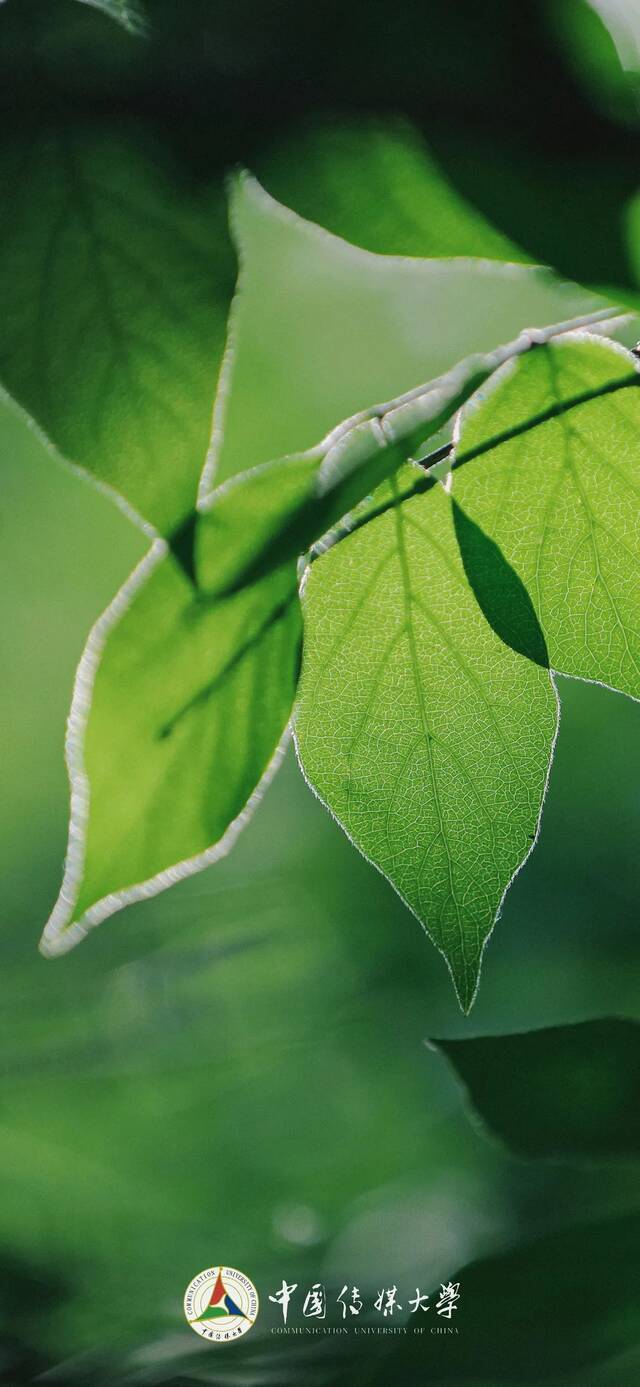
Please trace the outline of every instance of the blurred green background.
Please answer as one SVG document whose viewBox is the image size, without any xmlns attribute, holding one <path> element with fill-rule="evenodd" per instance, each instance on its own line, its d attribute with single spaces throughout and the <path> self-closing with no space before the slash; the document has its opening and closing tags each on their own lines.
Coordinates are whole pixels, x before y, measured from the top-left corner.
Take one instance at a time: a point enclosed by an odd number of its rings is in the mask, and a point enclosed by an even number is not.
<svg viewBox="0 0 640 1387">
<path fill-rule="evenodd" d="M 110 919 L 72 955 L 47 963 L 36 952 L 41 928 L 59 887 L 68 815 L 62 743 L 74 672 L 89 628 L 145 547 L 141 536 L 110 502 L 52 459 L 35 433 L 7 401 L 1 406 L 3 675 L 0 690 L 5 788 L 0 818 L 3 895 L 0 990 L 2 1088 L 0 1237 L 5 1281 L 0 1369 L 6 1382 L 285 1382 L 293 1371 L 257 1333 L 250 1357 L 223 1364 L 182 1325 L 181 1298 L 192 1275 L 216 1261 L 239 1266 L 259 1285 L 264 1333 L 279 1320 L 267 1298 L 282 1282 L 324 1280 L 335 1296 L 346 1281 L 372 1293 L 396 1281 L 406 1294 L 453 1276 L 467 1261 L 545 1232 L 632 1209 L 638 1181 L 633 1165 L 575 1168 L 513 1159 L 470 1124 L 460 1090 L 441 1057 L 424 1049 L 424 1037 L 499 1033 L 610 1014 L 640 1017 L 637 909 L 640 719 L 633 703 L 598 687 L 561 680 L 562 724 L 539 847 L 511 890 L 486 956 L 480 993 L 469 1020 L 461 1017 L 444 963 L 382 878 L 362 861 L 301 781 L 292 753 L 229 859 L 170 892 Z M 361 244 L 417 254 L 482 253 L 548 260 L 584 283 L 613 286 L 634 303 L 640 258 L 632 233 L 637 175 L 637 88 L 620 68 L 611 39 L 587 5 L 523 5 L 517 24 L 501 5 L 424 5 L 419 21 L 382 2 L 345 14 L 336 7 L 151 5 L 152 39 L 146 51 L 84 6 L 7 3 L 2 66 L 19 114 L 40 81 L 50 106 L 147 121 L 199 180 L 207 146 L 216 169 L 249 159 L 276 195 Z M 400 162 L 379 145 L 371 178 L 358 185 L 358 132 L 364 119 L 412 121 Z M 640 1359 L 627 1358 L 556 1377 L 558 1382 L 622 1387 L 637 1380 Z M 307 161 L 297 153 L 298 116 L 332 119 L 332 148 Z M 562 1312 L 547 1334 L 545 1379 L 551 1381 Z M 315 1381 L 312 1358 L 296 1367 L 297 1382 Z M 492 1384 L 492 1362 L 478 1362 L 477 1386 Z M 485 1311 L 500 1326 L 500 1287 Z M 218 252 L 227 282 L 232 255 L 226 242 Z"/>
</svg>

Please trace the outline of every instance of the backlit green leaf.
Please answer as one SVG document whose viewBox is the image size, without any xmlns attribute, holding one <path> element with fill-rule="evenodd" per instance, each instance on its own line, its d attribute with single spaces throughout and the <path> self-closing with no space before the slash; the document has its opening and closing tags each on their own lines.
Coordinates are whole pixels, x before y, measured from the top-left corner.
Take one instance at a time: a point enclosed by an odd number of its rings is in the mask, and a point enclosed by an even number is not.
<svg viewBox="0 0 640 1387">
<path fill-rule="evenodd" d="M 299 665 L 300 618 L 295 562 L 271 571 L 263 580 L 216 601 L 199 593 L 159 540 L 93 630 L 78 671 L 67 739 L 67 753 L 72 785 L 72 804 L 67 863 L 61 894 L 43 935 L 42 950 L 49 955 L 66 951 L 94 925 L 124 905 L 150 895 L 215 860 L 227 850 L 253 806 L 256 789 L 271 769 L 290 713 Z"/>
<path fill-rule="evenodd" d="M 161 541 L 95 628 L 80 667 L 69 728 L 68 759 L 72 783 L 72 808 L 67 869 L 61 895 L 45 934 L 44 949 L 50 953 L 71 947 L 90 927 L 126 904 L 159 890 L 219 857 L 247 818 L 244 807 L 275 755 L 293 701 L 299 656 L 300 623 L 296 573 L 297 558 L 381 478 L 396 471 L 413 442 L 438 425 L 486 373 L 493 359 L 480 358 L 456 369 L 438 385 L 382 414 L 361 420 L 307 453 L 260 466 L 213 493 L 209 503 L 175 533 L 170 553 Z M 407 469 L 413 486 L 415 476 L 428 483 L 416 469 Z M 138 820 L 145 825 L 144 833 L 133 831 Z"/>
<path fill-rule="evenodd" d="M 339 544 L 311 567 L 304 591 L 305 647 L 296 730 L 300 760 L 310 783 L 366 857 L 386 875 L 447 959 L 463 1009 L 468 1010 L 475 994 L 483 949 L 507 886 L 535 839 L 556 725 L 556 698 L 546 666 L 508 648 L 485 621 L 467 582 L 458 551 L 449 496 L 435 483 L 428 492 L 398 504 Z M 511 596 L 531 625 L 530 602 L 519 583 Z"/>
<path fill-rule="evenodd" d="M 453 495 L 458 505 L 457 526 L 467 573 L 487 617 L 508 641 L 511 637 L 495 611 L 501 590 L 483 576 L 483 560 L 477 544 L 478 526 L 524 583 L 546 641 L 551 667 L 561 673 L 594 680 L 640 698 L 640 648 L 638 630 L 638 599 L 640 591 L 640 381 L 634 356 L 613 344 L 587 336 L 564 338 L 528 354 L 512 365 L 463 413 L 456 452 L 458 465 L 453 474 Z"/>
<path fill-rule="evenodd" d="M 171 555 L 159 551 L 98 626 L 80 671 L 68 742 L 73 794 L 69 858 L 61 895 L 44 942 L 49 952 L 68 947 L 91 926 L 124 904 L 159 889 L 219 856 L 244 820 L 243 810 L 274 757 L 292 705 L 299 655 L 299 616 L 295 583 L 296 560 L 451 416 L 504 357 L 530 344 L 526 336 L 506 347 L 465 358 L 439 379 L 349 418 L 308 451 L 267 464 L 273 446 L 295 436 L 296 409 L 314 417 L 314 395 L 322 417 L 361 390 L 393 385 L 400 357 L 403 374 L 440 358 L 440 351 L 419 351 L 418 310 L 430 304 L 440 316 L 461 267 L 484 281 L 490 270 L 506 277 L 483 288 L 485 316 L 492 311 L 492 334 L 515 322 L 512 277 L 526 293 L 520 302 L 543 316 L 578 306 L 575 292 L 532 270 L 452 261 L 445 269 L 453 277 L 442 299 L 439 264 L 415 262 L 427 297 L 404 286 L 398 316 L 394 307 L 397 280 L 409 263 L 368 256 L 299 221 L 245 178 L 236 189 L 235 220 L 240 223 L 241 283 L 228 355 L 219 390 L 213 450 L 224 448 L 233 419 L 234 392 L 248 347 L 258 355 L 249 367 L 247 407 L 240 423 L 261 432 L 243 440 L 237 471 L 205 498 L 202 486 L 199 511 L 176 509 L 177 492 L 166 468 L 154 483 L 154 505 L 171 507 L 161 528 L 171 529 Z M 382 318 L 389 326 L 382 365 L 374 351 L 345 384 L 332 356 L 331 369 L 313 382 L 295 340 L 314 304 L 324 333 L 339 332 L 340 296 L 353 272 L 356 286 L 351 312 L 377 310 L 378 281 L 390 264 L 395 274 L 385 289 Z M 527 818 L 514 816 L 525 835 L 495 860 L 492 906 L 477 907 L 475 950 L 465 942 L 470 961 L 455 956 L 465 1006 L 473 995 L 481 950 L 504 888 L 534 834 L 543 785 L 528 785 Z M 299 280 L 287 299 L 291 337 L 283 354 L 269 346 L 269 295 L 283 291 L 277 274 L 294 275 L 297 251 Z M 311 251 L 325 267 L 317 283 L 308 284 Z M 471 343 L 488 338 L 478 307 Z M 278 415 L 276 399 L 287 383 L 288 395 Z M 142 465 L 134 483 L 151 480 Z M 274 391 L 267 391 L 269 372 L 276 371 Z M 92 673 L 106 637 L 94 686 Z M 463 888 L 458 881 L 453 894 L 453 909 Z M 145 834 L 133 832 L 135 822 L 145 822 Z M 535 729 L 543 743 L 549 729 Z M 447 935 L 445 951 L 456 952 Z"/>
<path fill-rule="evenodd" d="M 431 1042 L 447 1056 L 468 1091 L 469 1099 L 490 1130 L 517 1152 L 527 1157 L 561 1157 L 576 1160 L 640 1155 L 640 1026 L 634 1021 L 612 1018 L 516 1034 Z"/>
<path fill-rule="evenodd" d="M 17 402 L 32 416 L 63 455 L 124 497 L 137 513 L 163 533 L 169 533 L 193 508 L 209 438 L 211 411 L 233 281 L 233 259 L 226 229 L 226 210 L 222 189 L 202 195 L 177 179 L 169 161 L 139 130 L 93 124 L 83 129 L 71 122 L 58 126 L 34 126 L 3 142 L 0 167 L 3 213 L 0 228 L 0 295 L 3 307 L 0 334 L 0 380 Z"/>
</svg>

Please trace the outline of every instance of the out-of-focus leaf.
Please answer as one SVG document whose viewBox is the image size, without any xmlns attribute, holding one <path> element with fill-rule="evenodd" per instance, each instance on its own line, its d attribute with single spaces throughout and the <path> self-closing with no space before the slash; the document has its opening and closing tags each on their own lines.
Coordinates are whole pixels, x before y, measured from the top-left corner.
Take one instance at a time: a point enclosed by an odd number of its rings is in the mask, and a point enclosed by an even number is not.
<svg viewBox="0 0 640 1387">
<path fill-rule="evenodd" d="M 424 1380 L 425 1360 L 434 1382 L 463 1382 L 485 1376 L 494 1382 L 536 1382 L 606 1360 L 637 1345 L 640 1334 L 634 1286 L 640 1274 L 640 1217 L 634 1213 L 595 1224 L 572 1227 L 464 1267 L 453 1278 L 459 1285 L 460 1299 L 458 1311 L 452 1313 L 452 1335 L 429 1335 L 428 1345 L 409 1335 L 397 1369 L 400 1380 L 415 1387 Z M 385 1373 L 397 1358 L 395 1342 L 372 1376 L 372 1386 L 386 1382 Z M 430 1298 L 431 1327 L 448 1327 L 449 1321 L 433 1315 L 439 1289 Z M 544 1330 L 544 1352 L 538 1334 Z"/>
<path fill-rule="evenodd" d="M 462 131 L 441 127 L 432 134 L 434 155 L 463 200 L 479 209 L 535 261 L 552 265 L 559 273 L 606 294 L 638 311 L 640 304 L 639 283 L 624 235 L 625 212 L 638 187 L 637 167 L 620 142 L 612 141 L 610 125 L 597 168 L 598 197 L 594 196 L 595 166 L 593 148 L 565 146 L 561 140 L 547 140 L 543 146 L 512 126 L 504 128 L 498 143 L 490 131 L 468 126 Z"/>
<path fill-rule="evenodd" d="M 625 124 L 637 124 L 640 117 L 638 74 L 640 67 L 640 22 L 635 0 L 569 0 L 561 5 L 554 5 L 552 0 L 546 0 L 546 8 L 552 30 L 558 38 L 577 82 L 584 87 L 595 104 L 608 116 Z"/>
<path fill-rule="evenodd" d="M 640 651 L 638 631 L 638 598 L 640 579 L 640 376 L 635 358 L 618 346 L 590 337 L 568 337 L 524 356 L 462 413 L 452 490 L 457 506 L 457 529 L 467 573 L 487 617 L 508 641 L 504 617 L 495 611 L 502 602 L 502 589 L 487 577 L 485 552 L 497 549 L 526 587 L 547 645 L 551 667 L 560 673 L 595 680 L 640 698 Z"/>
<path fill-rule="evenodd" d="M 477 352 L 487 352 L 515 337 L 525 327 L 546 325 L 596 310 L 604 302 L 538 268 L 465 259 L 421 261 L 369 254 L 333 236 L 274 202 L 253 179 L 243 177 L 233 186 L 232 223 L 240 260 L 240 278 L 214 418 L 213 443 L 201 493 L 251 466 L 308 448 L 344 419 L 373 402 L 389 400 L 451 369 L 457 362 Z"/>
<path fill-rule="evenodd" d="M 146 17 L 142 7 L 137 0 L 81 0 L 81 2 L 104 13 L 117 22 L 130 32 L 136 34 L 143 34 L 146 29 Z"/>
<path fill-rule="evenodd" d="M 640 1026 L 634 1021 L 611 1018 L 516 1034 L 457 1040 L 434 1040 L 433 1046 L 444 1053 L 468 1090 L 470 1102 L 491 1131 L 520 1154 L 531 1157 L 569 1157 L 574 1160 L 640 1155 Z"/>
<path fill-rule="evenodd" d="M 426 494 L 403 501 L 342 542 L 312 566 L 304 590 L 305 646 L 296 729 L 298 749 L 305 776 L 360 850 L 386 875 L 446 958 L 463 1010 L 469 1010 L 477 988 L 482 952 L 505 891 L 535 839 L 556 725 L 556 697 L 543 659 L 516 654 L 494 634 L 475 601 L 459 557 L 449 496 L 435 483 Z M 530 622 L 529 599 L 519 583 L 514 598 Z"/>
<path fill-rule="evenodd" d="M 32 416 L 64 456 L 119 493 L 137 513 L 163 533 L 169 533 L 192 510 L 209 439 L 211 411 L 233 279 L 233 263 L 222 190 L 199 195 L 177 177 L 163 154 L 137 130 L 70 123 L 63 126 L 36 125 L 4 140 L 0 160 L 3 214 L 0 226 L 0 293 L 3 309 L 0 337 L 0 380 L 22 407 Z"/>
<path fill-rule="evenodd" d="M 67 752 L 72 789 L 68 856 L 60 896 L 46 927 L 41 947 L 48 956 L 66 951 L 93 926 L 126 904 L 146 897 L 207 865 L 227 851 L 252 808 L 255 791 L 270 769 L 290 713 L 299 665 L 300 617 L 295 564 L 289 563 L 219 602 L 199 593 L 159 540 L 93 630 L 79 668 L 68 729 Z"/>
<path fill-rule="evenodd" d="M 267 191 L 305 218 L 359 246 L 376 253 L 425 257 L 471 256 L 526 262 L 529 258 L 456 191 L 413 126 L 397 120 L 345 120 L 320 123 L 280 139 L 257 161 L 256 170 Z"/>
<path fill-rule="evenodd" d="M 629 256 L 636 279 L 640 285 L 640 192 L 630 199 L 625 211 L 625 222 L 626 238 Z"/>
<path fill-rule="evenodd" d="M 591 9 L 597 13 L 611 35 L 616 47 L 622 67 L 628 72 L 640 72 L 640 14 L 633 0 L 588 0 Z"/>
</svg>

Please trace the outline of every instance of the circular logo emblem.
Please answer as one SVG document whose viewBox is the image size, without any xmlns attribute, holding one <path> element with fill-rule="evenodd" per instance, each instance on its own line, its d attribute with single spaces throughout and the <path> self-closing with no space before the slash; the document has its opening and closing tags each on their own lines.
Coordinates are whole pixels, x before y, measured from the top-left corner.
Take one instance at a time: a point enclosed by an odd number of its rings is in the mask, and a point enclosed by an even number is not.
<svg viewBox="0 0 640 1387">
<path fill-rule="evenodd" d="M 237 1269 L 226 1266 L 206 1268 L 194 1278 L 187 1288 L 184 1300 L 184 1311 L 186 1319 L 195 1332 L 211 1342 L 226 1343 L 238 1338 L 249 1331 L 257 1318 L 259 1303 L 258 1293 L 250 1279 Z"/>
</svg>

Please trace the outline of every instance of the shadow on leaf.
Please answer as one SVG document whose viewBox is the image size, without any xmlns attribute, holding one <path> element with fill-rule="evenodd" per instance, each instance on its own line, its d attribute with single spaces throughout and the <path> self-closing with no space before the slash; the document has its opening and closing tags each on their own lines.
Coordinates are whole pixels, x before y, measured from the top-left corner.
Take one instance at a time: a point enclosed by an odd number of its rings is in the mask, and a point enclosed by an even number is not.
<svg viewBox="0 0 640 1387">
<path fill-rule="evenodd" d="M 468 517 L 454 499 L 453 504 L 454 525 L 465 573 L 483 614 L 496 633 L 505 644 L 544 668 L 549 668 L 549 656 L 544 636 L 527 590 L 519 577 L 507 561 L 498 545 L 486 535 L 478 525 Z"/>
</svg>

